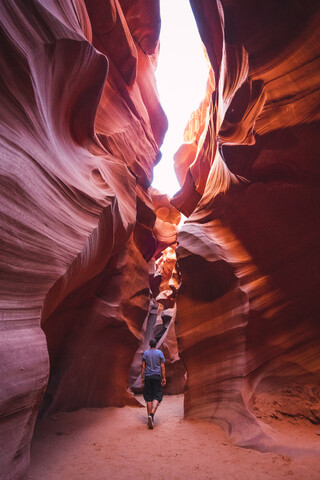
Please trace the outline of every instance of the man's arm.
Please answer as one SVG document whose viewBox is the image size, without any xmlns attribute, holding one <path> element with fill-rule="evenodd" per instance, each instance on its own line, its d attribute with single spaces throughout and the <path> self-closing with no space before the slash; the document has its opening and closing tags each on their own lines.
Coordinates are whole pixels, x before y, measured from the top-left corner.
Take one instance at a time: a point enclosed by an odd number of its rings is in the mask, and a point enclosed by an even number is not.
<svg viewBox="0 0 320 480">
<path fill-rule="evenodd" d="M 145 370 L 146 364 L 144 360 L 142 362 L 141 376 L 141 380 L 142 384 L 144 384 L 144 380 Z"/>
<path fill-rule="evenodd" d="M 161 370 L 162 380 L 161 384 L 162 386 L 166 385 L 166 381 L 165 366 L 163 362 L 161 364 Z"/>
</svg>

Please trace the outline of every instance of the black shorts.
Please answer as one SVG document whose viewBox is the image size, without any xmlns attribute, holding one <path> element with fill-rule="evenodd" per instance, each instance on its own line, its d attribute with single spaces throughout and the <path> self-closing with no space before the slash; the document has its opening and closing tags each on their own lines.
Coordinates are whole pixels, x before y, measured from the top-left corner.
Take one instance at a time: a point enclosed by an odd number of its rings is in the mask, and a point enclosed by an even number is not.
<svg viewBox="0 0 320 480">
<path fill-rule="evenodd" d="M 161 384 L 161 376 L 157 375 L 153 375 L 151 376 L 146 376 L 145 379 L 145 385 L 143 395 L 146 402 L 151 402 L 155 400 L 159 401 L 159 403 L 162 401 L 163 395 Z"/>
</svg>

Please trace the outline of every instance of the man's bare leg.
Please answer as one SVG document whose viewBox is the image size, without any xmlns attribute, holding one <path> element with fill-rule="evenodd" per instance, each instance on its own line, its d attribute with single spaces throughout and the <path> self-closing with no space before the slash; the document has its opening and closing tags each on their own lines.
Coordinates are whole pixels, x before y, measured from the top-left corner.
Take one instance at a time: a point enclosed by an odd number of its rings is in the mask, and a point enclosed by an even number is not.
<svg viewBox="0 0 320 480">
<path fill-rule="evenodd" d="M 148 421 L 148 424 L 149 428 L 153 429 L 154 427 L 154 415 L 158 407 L 159 403 L 159 401 L 158 400 L 154 400 L 151 402 L 147 402 Z"/>
<path fill-rule="evenodd" d="M 156 414 L 155 413 L 158 407 L 159 403 L 159 401 L 157 400 L 153 400 L 152 404 L 152 408 L 150 413 Z"/>
</svg>

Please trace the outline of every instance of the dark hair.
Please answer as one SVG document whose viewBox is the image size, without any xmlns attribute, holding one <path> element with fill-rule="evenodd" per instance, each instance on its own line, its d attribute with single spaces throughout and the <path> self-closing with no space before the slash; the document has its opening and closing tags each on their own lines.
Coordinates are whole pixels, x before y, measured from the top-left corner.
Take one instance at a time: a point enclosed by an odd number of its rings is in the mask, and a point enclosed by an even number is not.
<svg viewBox="0 0 320 480">
<path fill-rule="evenodd" d="M 153 338 L 149 341 L 149 345 L 151 348 L 155 348 L 157 344 L 157 342 L 155 338 Z"/>
</svg>

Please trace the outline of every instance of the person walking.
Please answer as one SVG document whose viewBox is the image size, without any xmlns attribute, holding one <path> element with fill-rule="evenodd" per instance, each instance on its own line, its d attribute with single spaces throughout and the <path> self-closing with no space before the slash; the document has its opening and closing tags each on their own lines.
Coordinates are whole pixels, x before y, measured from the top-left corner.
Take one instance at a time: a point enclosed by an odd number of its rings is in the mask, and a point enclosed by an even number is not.
<svg viewBox="0 0 320 480">
<path fill-rule="evenodd" d="M 150 348 L 144 352 L 142 359 L 142 365 L 141 378 L 144 389 L 143 395 L 147 405 L 148 425 L 150 429 L 154 429 L 154 416 L 157 409 L 162 400 L 163 396 L 162 387 L 166 384 L 165 367 L 165 359 L 162 351 L 156 348 L 157 341 L 153 338 L 149 343 Z"/>
</svg>

